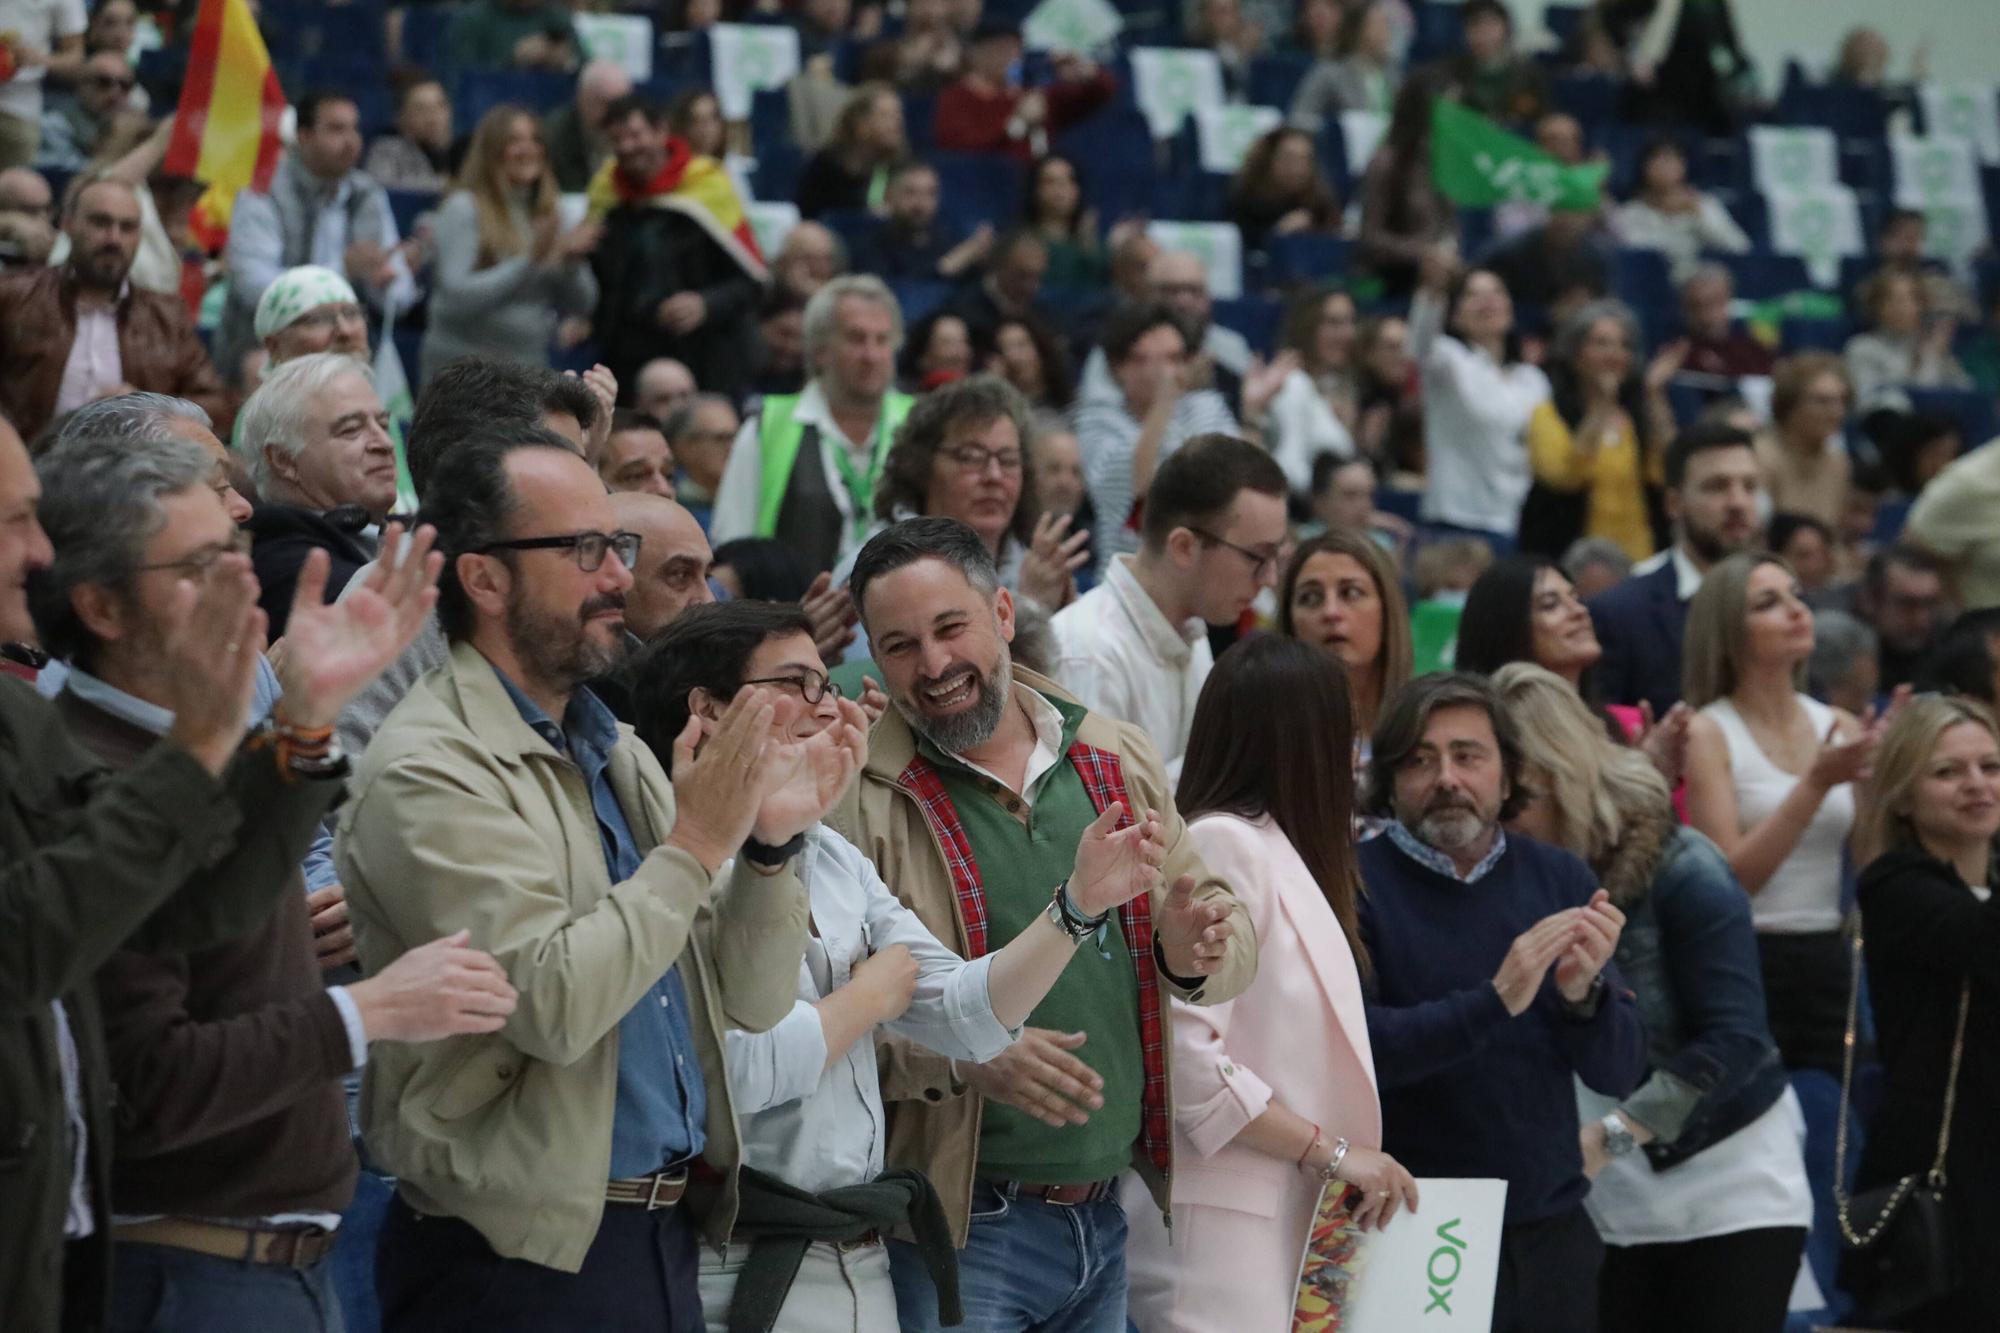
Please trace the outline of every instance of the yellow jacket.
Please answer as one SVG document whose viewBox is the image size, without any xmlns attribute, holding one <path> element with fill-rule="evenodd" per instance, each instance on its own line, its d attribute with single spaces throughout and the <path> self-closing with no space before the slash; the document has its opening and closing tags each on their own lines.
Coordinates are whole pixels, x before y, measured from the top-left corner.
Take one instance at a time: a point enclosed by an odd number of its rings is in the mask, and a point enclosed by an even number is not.
<svg viewBox="0 0 2000 1333">
<path fill-rule="evenodd" d="M 1643 458 L 1633 423 L 1626 417 L 1617 436 L 1598 442 L 1594 449 L 1583 449 L 1552 402 L 1545 401 L 1536 408 L 1525 433 L 1531 466 L 1536 479 L 1549 488 L 1564 492 L 1587 491 L 1587 515 L 1583 535 L 1612 539 L 1636 562 L 1654 554 L 1653 537 L 1646 503 L 1645 482 L 1661 483 L 1659 458 Z"/>
<path fill-rule="evenodd" d="M 705 1159 L 722 1177 L 702 1218 L 709 1240 L 722 1245 L 734 1220 L 739 1140 L 721 1053 L 724 1026 L 762 1032 L 792 1009 L 809 917 L 806 892 L 789 869 L 767 879 L 744 867 L 713 881 L 693 856 L 658 845 L 674 824 L 673 788 L 658 762 L 624 725 L 608 771 L 645 862 L 631 881 L 610 884 L 587 786 L 580 772 L 525 723 L 489 663 L 461 642 L 387 717 L 358 766 L 339 822 L 336 855 L 364 970 L 372 974 L 410 948 L 463 928 L 501 963 L 519 994 L 518 1007 L 502 1031 L 419 1045 L 385 1043 L 370 1053 L 362 1115 L 370 1148 L 419 1212 L 457 1217 L 475 1226 L 499 1254 L 576 1273 L 600 1225 L 609 1170 L 620 1020 L 670 966 L 682 959 L 707 1098 Z"/>
</svg>

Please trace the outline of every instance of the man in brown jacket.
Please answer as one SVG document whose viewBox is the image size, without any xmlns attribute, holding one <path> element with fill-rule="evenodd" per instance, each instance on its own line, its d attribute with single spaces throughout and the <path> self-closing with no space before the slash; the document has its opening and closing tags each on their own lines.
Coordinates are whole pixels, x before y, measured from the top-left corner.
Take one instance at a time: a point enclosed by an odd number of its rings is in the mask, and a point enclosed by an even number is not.
<svg viewBox="0 0 2000 1333">
<path fill-rule="evenodd" d="M 889 1164 L 929 1173 L 957 1241 L 966 1328 L 980 1331 L 1126 1328 L 1125 1216 L 1118 1202 L 1119 1177 L 1135 1169 L 1163 1211 L 1168 1207 L 1173 1112 L 1167 1001 L 1214 1005 L 1238 995 L 1256 972 L 1256 940 L 1245 909 L 1202 866 L 1176 812 L 1158 753 L 1139 729 L 1089 712 L 1049 681 L 1011 663 L 1014 607 L 983 541 L 958 521 L 930 517 L 892 525 L 860 551 L 850 585 L 894 708 L 873 727 L 861 780 L 830 822 L 871 859 L 887 886 L 946 944 L 973 959 L 1045 913 L 1086 941 L 1015 1043 L 986 1065 L 958 1064 L 894 1040 L 879 1051 Z M 1073 872 L 1082 831 L 1116 803 L 1124 821 L 1156 814 L 1167 846 L 1161 887 L 1098 919 L 1080 919 L 1059 890 Z M 890 1257 L 903 1330 L 939 1329 L 937 1296 L 914 1246 L 894 1241 Z"/>
<path fill-rule="evenodd" d="M 137 288 L 127 281 L 139 244 L 140 212 L 136 194 L 127 183 L 107 179 L 90 183 L 72 195 L 63 223 L 72 248 L 62 267 L 23 269 L 0 278 L 0 408 L 30 442 L 54 419 L 94 399 L 141 389 L 194 400 L 212 416 L 221 435 L 228 436 L 229 399 L 181 300 Z"/>
</svg>

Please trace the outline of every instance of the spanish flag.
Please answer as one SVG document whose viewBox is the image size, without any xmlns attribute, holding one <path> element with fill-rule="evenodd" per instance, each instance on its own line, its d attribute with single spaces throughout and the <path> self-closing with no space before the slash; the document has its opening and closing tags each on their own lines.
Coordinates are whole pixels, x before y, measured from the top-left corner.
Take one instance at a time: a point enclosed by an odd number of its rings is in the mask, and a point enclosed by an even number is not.
<svg viewBox="0 0 2000 1333">
<path fill-rule="evenodd" d="M 190 226 L 197 240 L 213 253 L 223 245 L 235 196 L 242 188 L 266 189 L 281 154 L 280 122 L 288 105 L 247 0 L 201 0 L 187 70 L 163 167 L 166 172 L 203 181 L 209 187 L 195 206 Z"/>
<path fill-rule="evenodd" d="M 612 160 L 607 160 L 586 187 L 590 217 L 600 219 L 620 205 L 630 204 L 677 211 L 697 222 L 746 274 L 761 283 L 768 280 L 767 269 L 744 205 L 723 165 L 711 157 L 694 154 L 684 139 L 669 136 L 667 160 L 653 180 L 641 183 L 628 180 Z"/>
</svg>

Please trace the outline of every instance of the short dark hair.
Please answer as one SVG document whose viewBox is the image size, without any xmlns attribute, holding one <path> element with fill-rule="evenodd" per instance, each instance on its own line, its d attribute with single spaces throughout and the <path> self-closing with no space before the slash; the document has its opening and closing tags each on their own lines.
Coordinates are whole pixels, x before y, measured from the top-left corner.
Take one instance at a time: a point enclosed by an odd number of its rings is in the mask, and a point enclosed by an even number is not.
<svg viewBox="0 0 2000 1333">
<path fill-rule="evenodd" d="M 587 433 L 600 412 L 597 398 L 580 379 L 539 367 L 487 357 L 469 356 L 452 361 L 434 373 L 418 395 L 406 436 L 405 453 L 412 484 L 422 499 L 443 456 L 461 442 L 486 436 L 502 423 L 539 426 L 548 411 L 569 413 Z"/>
<path fill-rule="evenodd" d="M 1113 312 L 1104 325 L 1101 341 L 1108 363 L 1115 366 L 1128 358 L 1135 344 L 1147 334 L 1160 327 L 1170 327 L 1181 333 L 1189 351 L 1194 351 L 1194 342 L 1184 324 L 1163 304 L 1147 302 L 1128 305 Z"/>
<path fill-rule="evenodd" d="M 1787 543 L 1802 530 L 1816 533 L 1831 551 L 1836 542 L 1832 527 L 1814 515 L 1791 511 L 1778 511 L 1773 514 L 1767 525 L 1766 544 L 1772 551 L 1783 554 Z"/>
<path fill-rule="evenodd" d="M 482 431 L 468 434 L 438 459 L 424 491 L 420 521 L 436 528 L 436 549 L 445 556 L 438 584 L 437 615 L 448 641 L 468 638 L 474 627 L 473 609 L 457 576 L 456 559 L 504 539 L 519 503 L 506 474 L 506 463 L 514 453 L 529 449 L 553 449 L 581 458 L 569 441 L 534 422 L 511 419 L 487 423 Z"/>
<path fill-rule="evenodd" d="M 1032 540 L 1036 515 L 1032 466 L 1028 451 L 1035 434 L 1030 408 L 1024 397 L 1008 382 L 994 374 L 978 374 L 940 386 L 918 398 L 899 429 L 883 464 L 882 476 L 875 495 L 876 517 L 892 521 L 899 513 L 922 514 L 937 454 L 954 428 L 963 425 L 983 426 L 1004 417 L 1016 427 L 1022 457 L 1022 489 L 1009 530 L 1023 544 Z"/>
<path fill-rule="evenodd" d="M 1465 672 L 1455 671 L 1426 675 L 1410 682 L 1386 701 L 1373 735 L 1363 810 L 1382 819 L 1395 817 L 1393 801 L 1395 773 L 1419 745 L 1434 713 L 1453 707 L 1477 707 L 1488 715 L 1499 750 L 1508 791 L 1497 816 L 1503 822 L 1517 815 L 1529 797 L 1521 781 L 1523 761 L 1519 739 L 1501 694 L 1486 678 Z"/>
<path fill-rule="evenodd" d="M 1147 550 L 1161 551 L 1175 528 L 1213 528 L 1242 491 L 1248 490 L 1285 500 L 1289 486 L 1282 467 L 1262 448 L 1227 434 L 1211 433 L 1192 438 L 1160 464 L 1147 491 L 1143 508 L 1142 539 Z"/>
<path fill-rule="evenodd" d="M 735 574 L 740 599 L 781 602 L 798 602 L 804 598 L 814 577 L 805 560 L 791 547 L 773 538 L 746 537 L 729 540 L 712 550 L 712 564 L 715 569 L 728 568 Z"/>
<path fill-rule="evenodd" d="M 1512 16 L 1505 4 L 1498 0 L 1466 0 L 1461 7 L 1460 20 L 1461 28 L 1481 17 L 1498 17 L 1511 30 L 1513 26 Z"/>
<path fill-rule="evenodd" d="M 631 682 L 635 729 L 664 765 L 671 762 L 673 746 L 691 716 L 690 692 L 698 686 L 727 701 L 742 687 L 751 655 L 769 639 L 796 634 L 812 635 L 812 622 L 798 604 L 745 600 L 690 606 L 646 646 L 626 671 Z"/>
<path fill-rule="evenodd" d="M 937 559 L 958 569 L 972 585 L 990 595 L 1000 587 L 999 571 L 983 540 L 971 528 L 955 519 L 923 516 L 892 524 L 863 545 L 853 566 L 848 585 L 855 607 L 866 621 L 866 589 L 874 580 L 925 559 Z"/>
<path fill-rule="evenodd" d="M 1311 469 L 1309 493 L 1316 498 L 1326 494 L 1340 471 L 1351 465 L 1359 465 L 1367 469 L 1372 481 L 1380 485 L 1380 472 L 1374 461 L 1364 454 L 1343 455 L 1331 452 L 1322 452 L 1314 456 Z"/>
<path fill-rule="evenodd" d="M 619 407 L 614 409 L 609 433 L 613 435 L 629 431 L 656 431 L 665 434 L 661 421 L 650 413 L 634 408 Z"/>
<path fill-rule="evenodd" d="M 319 114 L 327 105 L 342 104 L 359 107 L 355 97 L 349 93 L 332 89 L 320 88 L 307 91 L 294 103 L 296 129 L 302 131 L 315 130 Z"/>
<path fill-rule="evenodd" d="M 1871 554 L 1864 568 L 1863 583 L 1871 593 L 1878 593 L 1884 588 L 1889 568 L 1895 566 L 1913 573 L 1943 576 L 1943 565 L 1930 551 L 1906 541 L 1898 541 Z M 1771 544 L 1776 547 L 1774 538 Z"/>
<path fill-rule="evenodd" d="M 1749 431 L 1719 422 L 1697 423 L 1677 434 L 1664 453 L 1664 482 L 1667 489 L 1676 491 L 1685 483 L 1687 470 L 1692 459 L 1700 453 L 1727 448 L 1753 449 L 1753 439 Z"/>
<path fill-rule="evenodd" d="M 649 125 L 656 129 L 664 127 L 666 123 L 666 113 L 656 101 L 641 93 L 633 92 L 614 99 L 606 105 L 599 122 L 599 128 L 607 130 L 622 123 L 635 114 L 643 116 Z"/>
</svg>

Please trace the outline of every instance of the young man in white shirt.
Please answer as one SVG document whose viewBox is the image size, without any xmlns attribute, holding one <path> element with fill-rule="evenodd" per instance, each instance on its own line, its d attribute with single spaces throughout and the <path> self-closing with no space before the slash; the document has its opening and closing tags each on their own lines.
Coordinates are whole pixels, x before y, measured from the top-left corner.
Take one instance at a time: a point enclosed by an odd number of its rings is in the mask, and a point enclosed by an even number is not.
<svg viewBox="0 0 2000 1333">
<path fill-rule="evenodd" d="M 920 1172 L 883 1172 L 888 1123 L 880 1092 L 875 1045 L 877 1027 L 952 1058 L 981 1064 L 1004 1051 L 1065 969 L 1089 922 L 1155 885 L 1165 853 L 1160 821 L 1149 817 L 1114 833 L 1115 808 L 1086 830 L 1062 900 L 1076 920 L 1066 927 L 1061 904 L 1038 917 L 1001 950 L 969 960 L 953 953 L 887 888 L 866 856 L 823 823 L 802 834 L 793 862 L 810 895 L 811 929 L 792 1012 L 766 1033 L 728 1032 L 725 1064 L 745 1148 L 737 1231 L 725 1253 L 704 1252 L 699 1279 L 704 1318 L 711 1329 L 731 1324 L 738 1292 L 758 1312 L 754 1327 L 890 1329 L 896 1326 L 896 1300 L 882 1233 L 907 1223 L 927 1250 L 941 1255 L 951 1244 L 933 1189 Z M 748 684 L 776 687 L 775 733 L 799 740 L 862 714 L 827 678 L 808 616 L 796 605 L 740 601 L 690 608 L 654 641 L 632 672 L 639 734 L 657 753 L 670 753 L 693 718 L 708 736 L 732 698 Z"/>
<path fill-rule="evenodd" d="M 1227 434 L 1196 436 L 1160 465 L 1146 494 L 1141 521 L 1141 550 L 1109 560 L 1102 583 L 1052 618 L 1060 649 L 1055 675 L 1087 708 L 1142 727 L 1158 749 L 1171 777 L 1177 778 L 1198 696 L 1213 662 L 1206 625 L 1235 623 L 1262 589 L 1275 587 L 1280 551 L 1287 532 L 1287 477 L 1278 463 L 1259 447 Z"/>
</svg>

